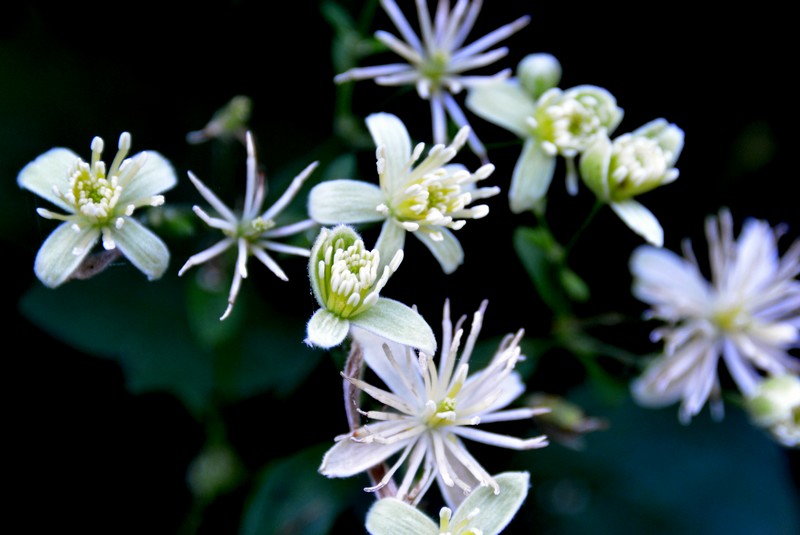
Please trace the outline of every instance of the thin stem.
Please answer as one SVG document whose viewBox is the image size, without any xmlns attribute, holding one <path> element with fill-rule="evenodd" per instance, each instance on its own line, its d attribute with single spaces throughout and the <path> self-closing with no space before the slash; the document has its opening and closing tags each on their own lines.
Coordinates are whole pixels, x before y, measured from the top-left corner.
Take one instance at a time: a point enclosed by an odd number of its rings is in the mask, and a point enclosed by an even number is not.
<svg viewBox="0 0 800 535">
<path fill-rule="evenodd" d="M 345 411 L 351 433 L 361 426 L 361 420 L 358 410 L 360 390 L 345 378 L 343 385 Z M 362 379 L 364 371 L 363 353 L 360 345 L 352 339 L 350 351 L 344 366 L 344 374 L 348 377 Z M 384 462 L 366 470 L 372 486 L 376 486 L 383 478 L 388 468 Z M 398 493 L 396 484 L 392 478 L 385 486 L 376 491 L 377 498 L 394 497 Z"/>
<path fill-rule="evenodd" d="M 590 212 L 580 227 L 573 235 L 564 248 L 564 252 L 563 261 L 566 262 L 566 260 L 578 239 L 589 225 L 604 204 L 597 199 Z"/>
</svg>

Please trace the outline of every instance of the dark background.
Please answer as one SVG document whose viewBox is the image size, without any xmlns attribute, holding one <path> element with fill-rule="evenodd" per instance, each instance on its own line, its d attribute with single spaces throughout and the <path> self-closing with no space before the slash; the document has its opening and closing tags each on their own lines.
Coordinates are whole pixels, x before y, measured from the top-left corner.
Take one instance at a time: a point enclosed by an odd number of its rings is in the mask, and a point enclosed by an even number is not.
<svg viewBox="0 0 800 535">
<path fill-rule="evenodd" d="M 37 249 L 52 227 L 35 215 L 37 200 L 16 186 L 15 176 L 24 165 L 52 146 L 66 146 L 88 158 L 91 136 L 102 136 L 110 148 L 123 129 L 133 133 L 133 151 L 153 148 L 170 158 L 182 182 L 166 199 L 194 203 L 198 197 L 185 179 L 186 170 L 212 174 L 212 147 L 187 145 L 184 134 L 203 126 L 214 111 L 238 93 L 255 101 L 251 123 L 267 174 L 300 169 L 323 153 L 319 148 L 334 137 L 333 116 L 335 96 L 330 50 L 333 34 L 314 0 L 276 3 L 251 1 L 163 2 L 144 1 L 113 6 L 99 2 L 25 2 L 4 6 L 0 22 L 0 223 L 5 280 L 4 288 L 6 432 L 12 503 L 6 506 L 32 531 L 74 527 L 86 533 L 121 532 L 177 533 L 192 501 L 185 482 L 186 466 L 203 445 L 205 431 L 177 399 L 165 392 L 129 393 L 118 362 L 90 356 L 59 342 L 17 313 L 17 301 L 38 282 L 31 271 Z M 679 180 L 640 199 L 662 220 L 669 249 L 678 250 L 682 238 L 690 236 L 703 256 L 703 217 L 729 206 L 737 222 L 748 216 L 789 223 L 789 239 L 798 235 L 794 181 L 798 116 L 794 83 L 789 82 L 795 59 L 792 19 L 777 2 L 761 2 L 744 9 L 702 9 L 696 1 L 630 5 L 487 1 L 473 39 L 523 14 L 531 14 L 531 24 L 505 42 L 512 51 L 499 65 L 512 67 L 528 52 L 551 52 L 563 63 L 562 87 L 592 83 L 612 91 L 625 114 L 619 133 L 661 116 L 685 129 L 686 146 L 678 162 Z M 388 296 L 410 296 L 435 326 L 444 296 L 450 296 L 455 313 L 470 313 L 484 296 L 490 300 L 485 332 L 492 336 L 524 327 L 531 334 L 546 332 L 550 323 L 511 247 L 511 229 L 534 221 L 507 213 L 504 193 L 489 201 L 492 212 L 486 220 L 469 224 L 458 234 L 466 251 L 466 264 L 451 277 L 443 277 L 428 254 L 412 240 L 403 265 L 387 289 Z M 571 263 L 594 291 L 586 314 L 612 309 L 637 316 L 644 307 L 631 298 L 627 257 L 640 240 L 607 210 L 600 212 L 577 245 Z M 302 406 L 276 407 L 272 398 L 255 396 L 225 412 L 242 457 L 254 466 L 296 447 L 290 438 L 309 444 L 344 431 L 344 419 L 315 421 Z M 400 114 L 415 138 L 429 139 L 429 111 L 415 94 L 362 82 L 354 86 L 354 113 L 362 117 L 376 110 Z M 304 263 L 287 264 L 292 286 L 278 286 L 263 269 L 244 283 L 280 301 L 282 313 L 304 322 L 313 306 L 303 288 Z M 566 241 L 584 220 L 593 200 L 585 189 L 575 199 L 567 197 L 557 175 L 552 187 L 548 215 L 557 237 Z M 497 169 L 489 181 L 505 188 L 519 149 L 509 133 L 470 115 L 481 138 L 502 141 L 489 149 Z M 208 509 L 202 533 L 235 532 L 248 489 L 239 488 Z M 536 387 L 563 392 L 583 379 L 579 365 L 565 359 L 547 369 L 554 382 Z M 316 377 L 304 400 L 318 403 L 338 394 L 338 381 Z M 372 181 L 372 149 L 358 152 L 359 169 Z M 639 331 L 626 342 L 631 351 L 648 351 L 646 331 Z M 379 9 L 367 30 L 394 29 Z M 196 248 L 173 249 L 172 272 Z M 733 472 L 748 462 L 746 451 L 729 466 Z M 359 2 L 342 0 L 346 10 L 357 14 Z M 326 378 L 335 376 L 332 362 L 322 361 Z M 797 455 L 780 450 L 790 468 Z M 477 165 L 465 149 L 462 162 Z M 410 1 L 401 5 L 410 16 Z"/>
</svg>

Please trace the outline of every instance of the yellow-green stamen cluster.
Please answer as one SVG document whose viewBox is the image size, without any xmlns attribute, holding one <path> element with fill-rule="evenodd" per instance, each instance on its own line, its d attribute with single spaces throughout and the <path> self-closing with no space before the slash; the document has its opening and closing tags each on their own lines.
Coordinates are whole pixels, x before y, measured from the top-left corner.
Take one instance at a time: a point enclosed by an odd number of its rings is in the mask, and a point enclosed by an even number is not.
<svg viewBox="0 0 800 535">
<path fill-rule="evenodd" d="M 382 273 L 379 273 L 380 253 L 377 249 L 371 251 L 366 249 L 364 243 L 353 230 L 347 227 L 341 227 L 331 232 L 323 229 L 321 239 L 325 240 L 317 251 L 316 259 L 318 284 L 321 303 L 326 309 L 341 318 L 346 319 L 365 311 L 374 305 L 378 299 L 379 293 L 402 258 L 402 251 L 395 256 L 390 266 L 385 266 Z"/>
<path fill-rule="evenodd" d="M 481 511 L 477 508 L 473 509 L 464 519 L 452 527 L 450 523 L 453 514 L 451 509 L 447 507 L 443 507 L 440 511 L 439 516 L 439 529 L 440 535 L 482 535 L 483 531 L 478 528 L 470 528 L 469 524 Z"/>
<path fill-rule="evenodd" d="M 672 154 L 662 148 L 656 140 L 649 137 L 626 134 L 614 140 L 609 168 L 610 180 L 609 189 L 612 199 L 617 201 L 626 199 L 653 189 L 665 181 L 670 181 L 676 178 L 678 171 L 670 166 Z"/>
</svg>

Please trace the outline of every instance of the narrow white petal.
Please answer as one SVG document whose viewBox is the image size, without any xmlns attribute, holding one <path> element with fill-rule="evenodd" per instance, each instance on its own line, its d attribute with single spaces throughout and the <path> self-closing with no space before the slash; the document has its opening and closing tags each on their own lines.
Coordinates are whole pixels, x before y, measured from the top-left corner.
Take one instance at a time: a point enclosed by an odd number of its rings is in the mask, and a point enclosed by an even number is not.
<svg viewBox="0 0 800 535">
<path fill-rule="evenodd" d="M 630 199 L 625 201 L 613 202 L 609 205 L 626 225 L 653 245 L 659 247 L 663 246 L 663 230 L 659 222 L 650 211 L 637 201 Z"/>
<path fill-rule="evenodd" d="M 168 267 L 170 257 L 168 249 L 161 239 L 133 218 L 125 218 L 125 223 L 119 228 L 115 228 L 112 232 L 115 243 L 129 261 L 147 276 L 148 280 L 154 280 L 160 278 Z"/>
<path fill-rule="evenodd" d="M 44 285 L 50 288 L 54 288 L 65 282 L 89 253 L 100 237 L 100 230 L 96 228 L 87 226 L 77 232 L 69 221 L 59 225 L 48 237 L 41 246 L 35 258 L 34 267 L 35 274 Z"/>
</svg>

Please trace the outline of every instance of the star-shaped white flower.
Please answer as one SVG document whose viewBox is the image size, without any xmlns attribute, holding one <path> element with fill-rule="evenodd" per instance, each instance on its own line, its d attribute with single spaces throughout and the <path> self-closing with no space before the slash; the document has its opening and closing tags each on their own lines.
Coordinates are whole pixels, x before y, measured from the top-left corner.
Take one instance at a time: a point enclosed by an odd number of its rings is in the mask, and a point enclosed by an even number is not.
<svg viewBox="0 0 800 535">
<path fill-rule="evenodd" d="M 377 166 L 380 185 L 347 179 L 331 180 L 316 185 L 310 192 L 308 205 L 309 215 L 322 224 L 384 222 L 376 245 L 387 262 L 396 251 L 403 248 L 406 232 L 412 233 L 433 253 L 445 273 L 452 273 L 463 262 L 464 254 L 462 247 L 452 231 L 462 228 L 468 219 L 477 219 L 488 215 L 489 207 L 485 205 L 468 206 L 473 202 L 496 195 L 500 190 L 496 187 L 476 187 L 477 183 L 489 177 L 495 168 L 492 164 L 483 165 L 472 174 L 463 165 L 450 163 L 466 140 L 469 127 L 463 127 L 450 146 L 434 145 L 425 158 L 419 161 L 425 147 L 421 142 L 412 149 L 411 140 L 405 125 L 396 116 L 386 113 L 378 113 L 367 116 L 366 123 L 377 146 Z"/>
<path fill-rule="evenodd" d="M 479 0 L 458 0 L 451 10 L 449 0 L 439 0 L 433 21 L 426 0 L 415 0 L 421 34 L 416 33 L 394 0 L 381 0 L 381 4 L 404 40 L 386 31 L 377 31 L 374 36 L 407 62 L 355 68 L 335 76 L 335 82 L 340 83 L 352 80 L 374 79 L 377 84 L 387 86 L 414 85 L 420 97 L 430 102 L 432 118 L 434 143 L 443 144 L 447 142 L 446 114 L 461 128 L 469 124 L 461 108 L 453 96 L 463 89 L 510 76 L 510 70 L 506 69 L 492 76 L 464 75 L 465 72 L 492 64 L 508 54 L 508 49 L 504 47 L 486 50 L 510 36 L 528 24 L 530 17 L 524 16 L 493 31 L 468 45 L 464 44 L 475 23 L 483 2 Z M 468 140 L 473 151 L 485 161 L 487 150 L 471 130 Z"/>
<path fill-rule="evenodd" d="M 289 279 L 268 251 L 308 257 L 310 253 L 308 249 L 281 243 L 274 240 L 302 232 L 317 225 L 310 219 L 284 226 L 276 226 L 275 220 L 294 198 L 307 178 L 319 163 L 312 163 L 296 176 L 288 188 L 272 206 L 264 211 L 262 207 L 266 192 L 266 188 L 263 175 L 258 172 L 254 144 L 249 131 L 246 137 L 247 155 L 247 178 L 244 205 L 241 215 L 237 215 L 228 207 L 190 171 L 188 176 L 199 192 L 221 217 L 211 217 L 197 205 L 193 206 L 194 212 L 211 227 L 222 231 L 224 238 L 205 250 L 190 257 L 178 272 L 180 276 L 192 267 L 212 259 L 233 246 L 238 252 L 234 275 L 228 298 L 228 304 L 220 319 L 225 320 L 231 313 L 243 279 L 248 276 L 247 261 L 251 255 L 256 257 L 277 276 L 284 281 Z"/>
<path fill-rule="evenodd" d="M 41 155 L 22 169 L 17 178 L 18 184 L 42 197 L 67 213 L 60 214 L 44 208 L 36 209 L 43 218 L 64 221 L 49 236 L 42 245 L 35 259 L 34 271 L 43 284 L 53 289 L 68 280 L 99 241 L 107 251 L 117 249 L 151 280 L 161 278 L 169 262 L 169 252 L 162 240 L 132 217 L 136 208 L 162 205 L 164 201 L 163 192 L 173 187 L 177 181 L 173 168 L 163 156 L 152 151 L 138 153 L 130 158 L 126 158 L 131 146 L 131 135 L 125 131 L 119 138 L 118 151 L 109 169 L 101 159 L 104 143 L 100 137 L 94 137 L 91 143 L 92 154 L 91 161 L 87 163 L 71 150 L 64 148 L 55 148 Z"/>
<path fill-rule="evenodd" d="M 796 278 L 800 270 L 800 241 L 796 241 L 781 258 L 777 244 L 780 233 L 761 220 L 747 219 L 738 240 L 734 239 L 732 216 L 728 210 L 722 210 L 718 217 L 709 217 L 706 225 L 711 273 L 710 282 L 704 277 L 689 244 L 685 243 L 683 259 L 671 251 L 650 246 L 641 246 L 634 251 L 630 264 L 634 278 L 633 293 L 639 299 L 651 305 L 648 317 L 660 319 L 668 324 L 653 331 L 653 341 L 664 340 L 664 353 L 653 361 L 631 387 L 634 398 L 643 406 L 666 406 L 681 400 L 680 419 L 686 424 L 711 397 L 713 413 L 717 418 L 722 416 L 721 391 L 717 371 L 720 357 L 743 395 L 747 398 L 755 392 L 762 380 L 759 370 L 769 376 L 800 371 L 800 362 L 787 352 L 798 345 L 800 325 L 800 283 Z"/>
<path fill-rule="evenodd" d="M 513 518 L 526 498 L 529 488 L 529 474 L 525 472 L 504 472 L 493 477 L 500 487 L 500 493 L 496 494 L 488 487 L 481 487 L 472 492 L 455 511 L 446 506 L 440 510 L 438 526 L 426 515 L 418 509 L 399 499 L 390 497 L 378 500 L 371 506 L 366 519 L 366 529 L 372 535 L 496 535 L 502 532 Z"/>
<path fill-rule="evenodd" d="M 365 416 L 374 421 L 337 438 L 337 443 L 325 454 L 319 471 L 329 477 L 349 477 L 369 469 L 398 454 L 384 478 L 366 491 L 375 491 L 388 484 L 401 466 L 407 465 L 396 494 L 396 498 L 417 504 L 435 479 L 448 506 L 455 509 L 474 488 L 488 485 L 497 495 L 500 485 L 467 450 L 464 439 L 517 450 L 539 448 L 547 445 L 546 436 L 523 439 L 483 430 L 478 426 L 494 422 L 527 419 L 547 411 L 531 407 L 505 409 L 511 402 L 524 392 L 525 386 L 513 367 L 522 357 L 519 344 L 523 331 L 507 335 L 485 369 L 469 375 L 469 361 L 480 330 L 487 302 L 485 300 L 474 316 L 469 336 L 462 342 L 464 315 L 453 328 L 450 318 L 448 301 L 444 305 L 443 330 L 439 367 L 435 366 L 429 355 L 383 339 L 355 328 L 352 339 L 361 346 L 365 363 L 383 382 L 389 390 L 379 388 L 355 377 L 345 378 L 388 409 L 364 411 Z M 456 355 L 464 342 L 460 360 Z"/>
</svg>

